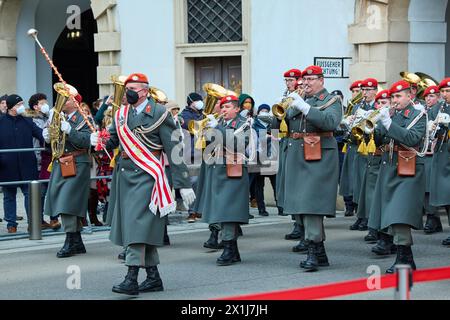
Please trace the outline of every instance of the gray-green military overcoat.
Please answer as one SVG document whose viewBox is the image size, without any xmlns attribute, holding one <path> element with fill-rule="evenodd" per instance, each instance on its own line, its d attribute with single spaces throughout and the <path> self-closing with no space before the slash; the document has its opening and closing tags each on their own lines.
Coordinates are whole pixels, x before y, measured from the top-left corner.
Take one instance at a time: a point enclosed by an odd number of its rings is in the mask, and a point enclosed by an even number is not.
<svg viewBox="0 0 450 320">
<path fill-rule="evenodd" d="M 380 167 L 381 160 L 381 156 L 369 155 L 367 158 L 367 165 L 362 182 L 358 202 L 357 217 L 362 218 L 369 219 L 370 215 L 370 210 L 373 200 L 375 189 Z"/>
<path fill-rule="evenodd" d="M 76 169 L 77 173 L 75 177 L 67 178 L 63 178 L 61 174 L 60 164 L 58 160 L 54 161 L 44 205 L 44 213 L 49 216 L 55 216 L 62 214 L 75 216 L 83 218 L 86 217 L 90 185 L 90 160 L 88 152 L 90 145 L 90 131 L 81 114 L 77 111 L 68 121 L 72 128 L 70 134 L 66 136 L 65 149 L 65 153 L 69 153 L 81 150 L 86 150 L 86 153 L 76 157 Z"/>
<path fill-rule="evenodd" d="M 111 195 L 108 208 L 107 223 L 111 225 L 110 240 L 115 244 L 121 246 L 128 246 L 132 244 L 143 244 L 159 246 L 163 245 L 163 239 L 165 223 L 165 218 L 160 218 L 159 211 L 156 215 L 149 210 L 151 194 L 154 184 L 154 179 L 139 167 L 130 159 L 124 159 L 119 156 L 113 174 L 113 179 L 111 185 Z M 131 107 L 129 111 L 128 126 L 134 133 L 136 129 L 152 127 L 162 116 L 166 118 L 159 127 L 153 131 L 145 134 L 146 138 L 158 145 L 162 145 L 163 150 L 167 155 L 170 165 L 170 171 L 174 188 L 191 188 L 188 170 L 183 162 L 175 164 L 172 155 L 172 151 L 179 142 L 175 138 L 173 142 L 171 136 L 176 127 L 170 113 L 166 113 L 166 108 L 158 104 L 151 99 L 149 103 L 150 108 L 147 108 L 137 115 L 133 115 Z M 111 138 L 107 145 L 108 149 L 114 149 L 120 145 L 120 151 L 123 151 L 117 133 L 115 118 L 110 130 Z M 147 147 L 152 152 L 158 150 Z"/>
<path fill-rule="evenodd" d="M 365 173 L 367 165 L 367 156 L 357 152 L 355 155 L 353 166 L 354 164 L 353 185 L 353 203 L 359 204 L 360 195 L 364 177 L 365 177 Z M 366 111 L 374 110 L 375 103 L 370 104 L 366 103 L 360 103 L 359 108 Z M 368 135 L 364 135 L 364 139 L 366 140 L 366 144 L 369 140 L 367 136 Z"/>
<path fill-rule="evenodd" d="M 369 226 L 374 229 L 379 230 L 384 230 L 394 224 L 405 224 L 410 226 L 415 229 L 422 229 L 423 225 L 422 218 L 422 214 L 425 192 L 424 159 L 416 156 L 416 173 L 414 177 L 400 177 L 397 173 L 397 162 L 398 156 L 396 151 L 393 154 L 392 164 L 390 161 L 388 152 L 384 152 L 381 158 L 381 162 L 378 179 L 376 185 L 371 211 L 370 215 L 375 217 L 370 222 Z M 394 139 L 396 144 L 402 144 L 409 147 L 420 147 L 426 132 L 426 118 L 424 115 L 412 128 L 407 129 L 408 125 L 422 112 L 416 110 L 411 104 L 403 110 L 395 114 L 392 118 L 392 124 L 388 132 L 381 123 L 378 123 L 375 133 L 378 138 L 383 138 L 383 144 L 389 144 L 390 139 Z"/>
<path fill-rule="evenodd" d="M 434 206 L 445 206 L 450 205 L 450 147 L 448 134 L 449 128 L 441 124 L 441 128 L 437 134 L 437 136 L 442 138 L 436 144 L 432 161 L 430 184 L 430 204 Z M 442 112 L 450 114 L 450 105 L 446 104 Z M 437 115 L 438 107 L 436 106 L 433 113 Z"/>
<path fill-rule="evenodd" d="M 277 198 L 286 213 L 291 214 L 301 214 L 331 216 L 336 216 L 336 199 L 339 176 L 339 162 L 336 138 L 332 137 L 321 137 L 322 157 L 321 161 L 305 161 L 303 148 L 304 140 L 287 137 L 280 155 L 286 159 L 280 159 L 283 170 L 277 177 L 279 184 Z M 324 110 L 318 110 L 335 97 L 324 88 L 322 91 L 305 100 L 312 107 L 306 117 L 295 108 L 288 108 L 286 120 L 290 134 L 297 132 L 304 132 L 304 128 L 309 133 L 334 132 L 342 120 L 342 106 L 341 101 L 337 100 Z M 281 122 L 276 118 L 272 128 L 279 128 Z"/>
<path fill-rule="evenodd" d="M 243 174 L 241 178 L 229 178 L 227 175 L 226 161 L 223 156 L 217 157 L 210 157 L 212 149 L 209 144 L 204 155 L 196 191 L 196 202 L 192 211 L 202 213 L 202 221 L 209 224 L 234 222 L 244 224 L 248 223 L 249 213 L 248 193 L 249 187 L 249 179 L 247 165 L 243 163 Z M 208 132 L 212 134 L 222 134 L 225 145 L 230 141 L 231 137 L 226 135 L 226 132 L 231 133 L 245 124 L 246 119 L 238 115 L 234 120 L 226 124 L 222 123 L 217 127 Z M 247 144 L 247 138 L 243 138 L 243 143 Z M 241 154 L 244 150 L 238 150 Z"/>
</svg>

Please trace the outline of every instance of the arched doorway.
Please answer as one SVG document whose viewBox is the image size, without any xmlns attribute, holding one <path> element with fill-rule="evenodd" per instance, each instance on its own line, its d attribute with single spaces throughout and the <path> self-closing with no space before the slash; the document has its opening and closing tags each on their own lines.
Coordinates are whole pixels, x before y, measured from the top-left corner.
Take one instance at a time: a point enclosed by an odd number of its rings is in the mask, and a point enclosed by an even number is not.
<svg viewBox="0 0 450 320">
<path fill-rule="evenodd" d="M 94 18 L 92 10 L 87 10 L 81 14 L 81 30 L 69 30 L 66 26 L 59 36 L 55 44 L 53 52 L 53 59 L 63 77 L 66 82 L 76 87 L 83 97 L 83 101 L 91 105 L 99 96 L 99 91 L 97 83 L 97 77 L 98 55 L 94 49 L 94 34 L 97 33 L 97 24 Z M 55 74 L 53 75 L 53 84 L 60 81 Z"/>
</svg>

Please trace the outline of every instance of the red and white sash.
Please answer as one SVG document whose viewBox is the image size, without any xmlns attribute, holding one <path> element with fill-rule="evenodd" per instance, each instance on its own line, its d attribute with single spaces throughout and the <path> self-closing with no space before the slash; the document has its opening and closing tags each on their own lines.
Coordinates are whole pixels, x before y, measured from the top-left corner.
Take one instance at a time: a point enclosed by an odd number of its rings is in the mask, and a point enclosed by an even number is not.
<svg viewBox="0 0 450 320">
<path fill-rule="evenodd" d="M 161 160 L 157 159 L 137 137 L 133 133 L 127 125 L 129 106 L 127 105 L 119 109 L 115 116 L 117 131 L 119 139 L 124 150 L 131 160 L 139 167 L 154 178 L 155 182 L 151 195 L 151 201 L 149 205 L 149 210 L 156 215 L 159 208 L 160 216 L 163 217 L 175 211 L 176 209 L 176 204 L 173 198 L 165 173 L 164 153 L 161 157 Z"/>
</svg>

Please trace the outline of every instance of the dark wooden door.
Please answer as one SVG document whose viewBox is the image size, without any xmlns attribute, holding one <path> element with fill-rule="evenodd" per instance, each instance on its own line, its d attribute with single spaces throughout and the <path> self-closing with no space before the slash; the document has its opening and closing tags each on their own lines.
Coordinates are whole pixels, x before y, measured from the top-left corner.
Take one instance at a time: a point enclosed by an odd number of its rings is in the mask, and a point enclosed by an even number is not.
<svg viewBox="0 0 450 320">
<path fill-rule="evenodd" d="M 203 95 L 207 94 L 203 90 L 203 85 L 206 83 L 215 83 L 235 92 L 239 95 L 241 93 L 242 83 L 242 78 L 241 57 L 215 57 L 211 58 L 195 58 L 195 91 Z"/>
</svg>

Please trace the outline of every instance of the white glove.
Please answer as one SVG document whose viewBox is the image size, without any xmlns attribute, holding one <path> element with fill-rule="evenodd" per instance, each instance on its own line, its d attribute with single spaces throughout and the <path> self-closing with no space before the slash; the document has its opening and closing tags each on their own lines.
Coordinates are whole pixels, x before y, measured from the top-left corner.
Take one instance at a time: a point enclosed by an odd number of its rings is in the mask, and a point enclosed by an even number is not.
<svg viewBox="0 0 450 320">
<path fill-rule="evenodd" d="M 249 110 L 244 109 L 244 110 L 241 111 L 240 114 L 242 117 L 247 118 L 248 114 L 249 114 Z"/>
<path fill-rule="evenodd" d="M 96 147 L 98 145 L 99 137 L 98 138 L 99 134 L 100 133 L 96 132 L 90 135 L 90 140 L 91 146 Z"/>
<path fill-rule="evenodd" d="M 61 131 L 67 134 L 68 136 L 70 133 L 72 128 L 71 128 L 70 124 L 66 121 L 62 120 L 61 123 Z"/>
<path fill-rule="evenodd" d="M 184 203 L 185 207 L 188 208 L 193 204 L 196 198 L 195 193 L 192 188 L 187 188 L 189 189 L 180 189 L 180 193 Z"/>
<path fill-rule="evenodd" d="M 42 135 L 44 139 L 47 144 L 50 143 L 50 136 L 48 128 L 45 128 L 44 130 L 43 128 Z"/>
<path fill-rule="evenodd" d="M 388 131 L 392 123 L 392 120 L 390 116 L 389 108 L 382 108 L 380 112 L 380 120 L 384 127 L 385 127 Z"/>
<path fill-rule="evenodd" d="M 218 122 L 214 115 L 208 115 L 207 117 L 209 120 L 208 124 L 207 122 L 207 127 L 211 128 L 215 128 L 217 127 L 219 123 Z"/>
<path fill-rule="evenodd" d="M 290 93 L 289 98 L 291 98 L 295 100 L 290 104 L 305 115 L 307 115 L 309 112 L 311 108 L 311 106 L 305 102 L 303 98 L 299 96 L 297 92 Z"/>
</svg>

